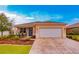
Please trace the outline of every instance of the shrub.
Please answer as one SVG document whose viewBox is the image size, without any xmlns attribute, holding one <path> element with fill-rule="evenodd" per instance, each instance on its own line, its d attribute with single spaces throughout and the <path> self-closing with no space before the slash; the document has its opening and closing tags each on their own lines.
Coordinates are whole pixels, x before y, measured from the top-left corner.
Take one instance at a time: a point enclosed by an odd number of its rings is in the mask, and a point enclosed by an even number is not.
<svg viewBox="0 0 79 59">
<path fill-rule="evenodd" d="M 19 38 L 19 36 L 13 35 L 7 35 L 9 36 L 4 36 L 0 37 L 1 40 L 18 40 Z"/>
<path fill-rule="evenodd" d="M 15 35 L 8 35 L 7 38 L 11 38 L 17 36 Z"/>
<path fill-rule="evenodd" d="M 19 40 L 19 37 L 17 36 L 13 36 L 9 39 L 14 40 Z"/>
<path fill-rule="evenodd" d="M 68 38 L 72 39 L 72 36 L 71 35 L 67 35 L 67 39 Z"/>
<path fill-rule="evenodd" d="M 25 39 L 27 40 L 29 40 L 33 37 L 29 36 L 26 36 Z"/>
<path fill-rule="evenodd" d="M 1 37 L 0 38 L 2 40 L 7 39 L 7 36 L 3 36 Z"/>
<path fill-rule="evenodd" d="M 32 37 L 31 36 L 27 36 L 26 39 L 31 39 Z"/>
</svg>

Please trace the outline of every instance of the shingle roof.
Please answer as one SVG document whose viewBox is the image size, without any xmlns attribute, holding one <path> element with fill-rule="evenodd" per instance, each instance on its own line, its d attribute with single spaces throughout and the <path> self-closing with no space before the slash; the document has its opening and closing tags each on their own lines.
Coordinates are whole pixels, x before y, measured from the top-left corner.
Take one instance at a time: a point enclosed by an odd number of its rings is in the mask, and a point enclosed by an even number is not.
<svg viewBox="0 0 79 59">
<path fill-rule="evenodd" d="M 67 28 L 79 27 L 79 23 L 77 23 L 67 26 Z"/>
<path fill-rule="evenodd" d="M 34 26 L 32 25 L 37 24 L 42 23 L 40 24 L 49 23 L 58 24 L 67 25 L 64 23 L 58 22 L 54 22 L 46 21 L 42 22 L 40 21 L 36 21 L 38 22 L 33 22 L 21 24 L 15 25 L 16 27 L 21 26 L 27 25 L 28 26 Z"/>
</svg>

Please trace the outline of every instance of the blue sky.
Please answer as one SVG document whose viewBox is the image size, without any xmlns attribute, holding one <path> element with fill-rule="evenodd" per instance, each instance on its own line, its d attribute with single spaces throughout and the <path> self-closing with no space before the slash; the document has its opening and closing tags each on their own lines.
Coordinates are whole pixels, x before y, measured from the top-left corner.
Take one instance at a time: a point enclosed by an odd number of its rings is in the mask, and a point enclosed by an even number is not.
<svg viewBox="0 0 79 59">
<path fill-rule="evenodd" d="M 6 13 L 4 14 L 9 15 L 7 16 L 11 18 L 9 19 L 14 19 L 15 17 L 15 23 L 18 24 L 31 22 L 38 21 L 46 21 L 57 22 L 61 22 L 69 24 L 73 24 L 79 22 L 79 6 L 75 5 L 1 5 L 0 7 L 0 11 Z"/>
</svg>

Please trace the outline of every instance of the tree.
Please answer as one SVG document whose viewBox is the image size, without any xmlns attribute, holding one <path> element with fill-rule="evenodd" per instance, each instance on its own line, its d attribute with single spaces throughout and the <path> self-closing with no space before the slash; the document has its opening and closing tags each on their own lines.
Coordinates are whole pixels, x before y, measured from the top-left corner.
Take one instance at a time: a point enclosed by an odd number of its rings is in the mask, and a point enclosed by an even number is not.
<svg viewBox="0 0 79 59">
<path fill-rule="evenodd" d="M 0 28 L 1 36 L 3 36 L 3 32 L 5 31 L 9 31 L 11 26 L 12 26 L 12 22 L 7 18 L 9 17 L 5 17 L 7 16 L 3 13 L 1 13 L 0 16 Z"/>
</svg>

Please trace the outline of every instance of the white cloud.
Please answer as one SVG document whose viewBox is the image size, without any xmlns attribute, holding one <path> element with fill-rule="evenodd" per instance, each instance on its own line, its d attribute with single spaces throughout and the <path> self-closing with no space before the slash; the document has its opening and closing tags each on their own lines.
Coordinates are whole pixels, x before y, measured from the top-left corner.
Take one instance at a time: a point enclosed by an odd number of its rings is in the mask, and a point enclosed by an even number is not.
<svg viewBox="0 0 79 59">
<path fill-rule="evenodd" d="M 13 20 L 14 19 L 15 24 L 19 24 L 31 22 L 33 21 L 30 19 L 35 19 L 33 17 L 25 16 L 26 15 L 21 15 L 16 13 L 12 13 L 5 11 L 0 11 L 0 13 L 4 13 L 7 17 L 9 17 L 10 20 Z"/>
<path fill-rule="evenodd" d="M 17 24 L 26 23 L 30 22 L 39 21 L 44 21 L 55 20 L 55 21 L 59 20 L 63 18 L 63 16 L 59 15 L 54 15 L 50 16 L 49 14 L 42 14 L 41 12 L 37 11 L 36 11 L 32 13 L 31 14 L 30 18 L 29 16 L 24 16 L 26 15 L 19 14 L 14 11 L 15 12 L 9 12 L 7 8 L 7 6 L 2 6 L 4 5 L 0 6 L 0 13 L 4 13 L 7 17 L 9 17 L 10 20 L 14 19 L 16 25 Z"/>
<path fill-rule="evenodd" d="M 63 16 L 59 15 L 55 15 L 50 18 L 54 19 L 59 20 L 63 18 Z"/>
<path fill-rule="evenodd" d="M 25 17 L 25 19 L 34 19 L 34 17 Z"/>
<path fill-rule="evenodd" d="M 15 23 L 17 24 L 25 23 L 34 22 L 30 19 L 35 19 L 33 17 L 29 17 L 22 15 L 17 15 L 15 19 L 16 22 Z"/>
<path fill-rule="evenodd" d="M 15 24 L 19 24 L 32 22 L 37 21 L 48 21 L 52 19 L 53 20 L 57 20 L 55 21 L 62 19 L 60 18 L 64 18 L 62 17 L 64 16 L 56 15 L 51 16 L 47 14 L 42 14 L 36 13 L 38 14 L 33 14 L 29 17 L 30 16 L 20 15 L 22 14 L 13 13 L 6 11 L 0 11 L 0 13 L 5 13 L 6 16 L 10 18 L 8 19 L 15 19 Z"/>
<path fill-rule="evenodd" d="M 17 15 L 6 11 L 0 11 L 0 13 L 4 13 L 7 17 L 15 17 Z"/>
<path fill-rule="evenodd" d="M 35 21 L 44 21 L 55 20 L 56 21 L 62 19 L 64 17 L 61 15 L 49 15 L 48 13 L 42 14 L 45 12 L 42 13 L 38 11 L 34 11 L 36 12 L 32 12 L 31 15 L 31 16 L 35 18 Z"/>
<path fill-rule="evenodd" d="M 0 13 L 4 13 L 10 20 L 12 20 L 14 19 L 15 24 L 18 24 L 31 22 L 33 21 L 31 20 L 35 18 L 31 17 L 19 14 L 14 11 L 15 12 L 9 12 L 7 8 L 9 6 L 7 5 L 0 5 Z"/>
<path fill-rule="evenodd" d="M 70 20 L 68 25 L 75 24 L 75 23 L 79 23 L 79 18 L 73 18 L 71 21 Z"/>
</svg>

